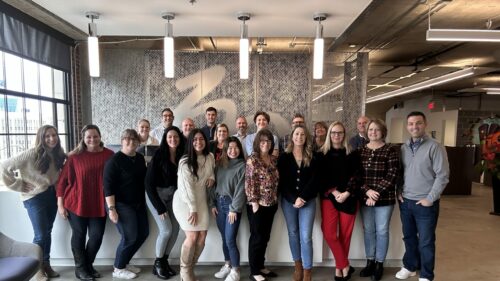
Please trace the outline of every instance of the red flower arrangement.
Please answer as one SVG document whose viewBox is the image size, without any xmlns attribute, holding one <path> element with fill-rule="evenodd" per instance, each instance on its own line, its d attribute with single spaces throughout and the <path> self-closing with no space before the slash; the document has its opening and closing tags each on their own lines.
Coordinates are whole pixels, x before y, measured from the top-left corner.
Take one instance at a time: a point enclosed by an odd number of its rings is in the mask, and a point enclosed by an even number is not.
<svg viewBox="0 0 500 281">
<path fill-rule="evenodd" d="M 482 171 L 486 171 L 490 173 L 494 176 L 500 179 L 500 131 L 491 134 L 486 137 L 481 143 L 481 148 L 483 161 L 480 166 Z"/>
</svg>

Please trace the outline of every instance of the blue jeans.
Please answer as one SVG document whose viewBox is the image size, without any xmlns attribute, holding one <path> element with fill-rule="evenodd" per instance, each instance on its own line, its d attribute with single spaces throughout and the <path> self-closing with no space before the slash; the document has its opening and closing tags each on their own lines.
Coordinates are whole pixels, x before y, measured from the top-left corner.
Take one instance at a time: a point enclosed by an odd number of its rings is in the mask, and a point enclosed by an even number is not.
<svg viewBox="0 0 500 281">
<path fill-rule="evenodd" d="M 57 211 L 57 201 L 54 187 L 50 186 L 47 190 L 30 199 L 23 201 L 23 205 L 27 210 L 33 229 L 34 233 L 33 243 L 38 245 L 41 247 L 43 254 L 43 261 L 48 262 L 50 258 L 51 240 L 51 234 Z"/>
<path fill-rule="evenodd" d="M 312 239 L 312 233 L 315 216 L 316 204 L 316 200 L 312 199 L 306 203 L 303 207 L 299 208 L 292 207 L 294 205 L 282 197 L 282 208 L 285 218 L 288 230 L 289 243 L 293 260 L 296 261 L 302 260 L 304 269 L 311 269 L 312 267 L 313 250 Z"/>
<path fill-rule="evenodd" d="M 139 206 L 132 206 L 124 203 L 116 202 L 116 210 L 118 214 L 118 222 L 116 225 L 118 230 L 121 235 L 121 240 L 117 248 L 114 267 L 118 269 L 124 269 L 149 235 L 149 227 L 146 207 L 145 205 Z"/>
<path fill-rule="evenodd" d="M 386 206 L 362 206 L 361 210 L 364 232 L 364 236 L 365 252 L 367 259 L 375 260 L 379 262 L 384 262 L 387 254 L 389 243 L 389 234 L 390 220 L 394 209 L 394 205 L 390 205 Z"/>
<path fill-rule="evenodd" d="M 216 220 L 218 228 L 221 234 L 222 238 L 223 246 L 223 250 L 225 261 L 230 261 L 232 267 L 240 267 L 240 253 L 237 244 L 236 239 L 241 219 L 241 213 L 237 213 L 237 220 L 231 225 L 228 220 L 229 208 L 232 202 L 230 196 L 218 196 L 216 203 L 216 207 L 218 212 Z"/>
<path fill-rule="evenodd" d="M 404 202 L 400 204 L 400 213 L 402 224 L 405 247 L 405 253 L 403 257 L 403 264 L 405 268 L 411 271 L 415 271 L 420 267 L 420 278 L 426 278 L 430 280 L 434 280 L 435 250 L 435 232 L 437 225 L 439 210 L 439 200 L 435 201 L 431 207 L 426 207 L 416 204 L 417 201 L 404 198 Z"/>
</svg>

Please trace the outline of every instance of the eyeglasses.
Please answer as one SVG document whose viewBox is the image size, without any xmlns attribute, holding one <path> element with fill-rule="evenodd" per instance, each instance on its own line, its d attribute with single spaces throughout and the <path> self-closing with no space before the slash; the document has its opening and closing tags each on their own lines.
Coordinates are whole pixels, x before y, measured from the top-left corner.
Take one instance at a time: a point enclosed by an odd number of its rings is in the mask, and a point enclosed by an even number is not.
<svg viewBox="0 0 500 281">
<path fill-rule="evenodd" d="M 344 132 L 342 131 L 331 131 L 331 135 L 335 135 L 339 136 L 344 135 Z"/>
<path fill-rule="evenodd" d="M 123 140 L 131 141 L 131 142 L 135 143 L 139 143 L 139 140 L 134 138 L 128 137 L 124 137 Z"/>
</svg>

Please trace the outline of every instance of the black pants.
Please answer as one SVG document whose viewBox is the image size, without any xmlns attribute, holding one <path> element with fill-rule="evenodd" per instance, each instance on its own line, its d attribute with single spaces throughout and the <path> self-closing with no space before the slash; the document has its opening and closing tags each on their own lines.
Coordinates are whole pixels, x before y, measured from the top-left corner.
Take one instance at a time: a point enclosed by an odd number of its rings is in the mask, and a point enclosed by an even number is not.
<svg viewBox="0 0 500 281">
<path fill-rule="evenodd" d="M 87 262 L 93 263 L 102 243 L 104 232 L 105 231 L 106 217 L 94 217 L 90 218 L 86 217 L 81 217 L 71 212 L 68 212 L 68 218 L 70 225 L 72 229 L 71 246 L 74 250 L 86 253 Z M 86 244 L 87 230 L 89 238 Z"/>
<path fill-rule="evenodd" d="M 134 255 L 145 241 L 149 234 L 149 227 L 147 213 L 145 204 L 138 206 L 132 206 L 124 203 L 116 202 L 116 208 L 119 218 L 116 227 L 121 235 L 121 239 L 116 251 L 116 255 L 114 265 L 115 268 L 122 269 L 126 267 Z"/>
<path fill-rule="evenodd" d="M 250 227 L 249 250 L 248 249 L 251 275 L 259 275 L 262 268 L 264 268 L 265 256 L 268 242 L 269 242 L 274 216 L 278 208 L 277 204 L 268 207 L 264 206 L 259 206 L 258 212 L 253 213 L 251 205 L 247 205 L 247 211 Z"/>
</svg>

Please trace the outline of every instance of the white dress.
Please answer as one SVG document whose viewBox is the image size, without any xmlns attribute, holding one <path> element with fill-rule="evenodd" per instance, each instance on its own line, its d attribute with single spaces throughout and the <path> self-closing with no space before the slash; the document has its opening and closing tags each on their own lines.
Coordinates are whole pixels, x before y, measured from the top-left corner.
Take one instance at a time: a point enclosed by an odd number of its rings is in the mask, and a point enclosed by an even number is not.
<svg viewBox="0 0 500 281">
<path fill-rule="evenodd" d="M 185 156 L 180 160 L 178 170 L 178 188 L 174 194 L 173 203 L 173 208 L 174 214 L 181 228 L 185 231 L 201 231 L 208 230 L 209 224 L 209 217 L 208 200 L 206 182 L 209 179 L 215 179 L 214 173 L 215 165 L 215 160 L 213 154 L 210 153 L 208 156 L 197 156 L 198 166 L 198 178 L 195 177 L 190 170 L 187 164 L 187 159 Z M 188 219 L 190 212 L 197 212 L 198 221 L 196 227 L 188 223 Z"/>
</svg>

